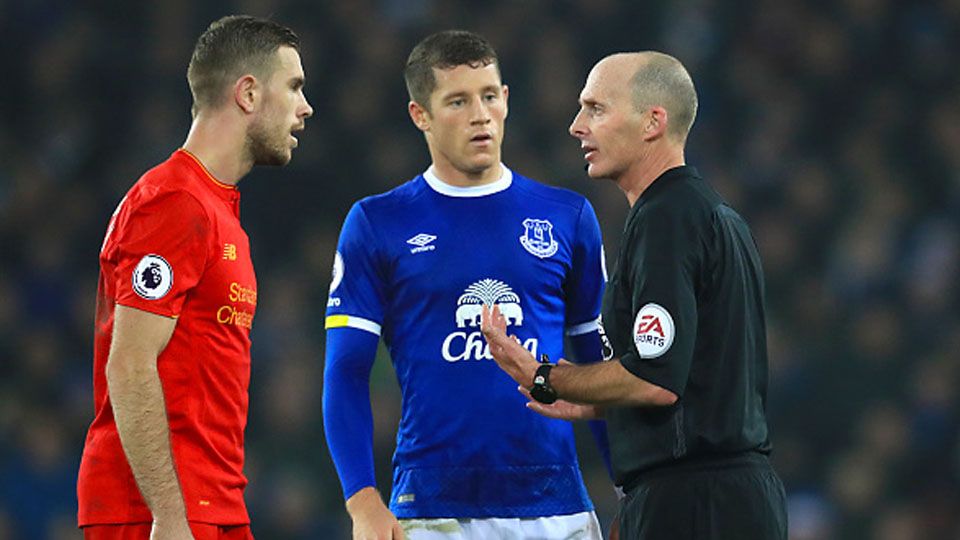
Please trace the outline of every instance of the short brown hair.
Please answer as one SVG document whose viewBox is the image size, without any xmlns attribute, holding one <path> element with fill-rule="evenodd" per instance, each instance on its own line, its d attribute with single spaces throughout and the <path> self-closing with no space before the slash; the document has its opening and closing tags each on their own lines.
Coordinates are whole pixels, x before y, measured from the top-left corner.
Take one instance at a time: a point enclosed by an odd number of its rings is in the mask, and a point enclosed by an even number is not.
<svg viewBox="0 0 960 540">
<path fill-rule="evenodd" d="M 248 73 L 261 77 L 269 76 L 274 53 L 283 45 L 299 50 L 299 38 L 291 29 L 271 21 L 244 15 L 230 15 L 213 22 L 197 40 L 187 71 L 187 79 L 194 99 L 193 110 L 194 114 L 202 108 L 219 106 L 224 97 L 226 88 L 238 78 Z"/>
<path fill-rule="evenodd" d="M 462 30 L 447 30 L 430 35 L 415 46 L 408 58 L 404 72 L 404 76 L 410 99 L 429 110 L 429 99 L 436 86 L 436 79 L 432 69 L 449 69 L 461 65 L 467 65 L 474 68 L 495 64 L 499 73 L 499 63 L 496 51 L 486 39 L 475 33 Z"/>
</svg>

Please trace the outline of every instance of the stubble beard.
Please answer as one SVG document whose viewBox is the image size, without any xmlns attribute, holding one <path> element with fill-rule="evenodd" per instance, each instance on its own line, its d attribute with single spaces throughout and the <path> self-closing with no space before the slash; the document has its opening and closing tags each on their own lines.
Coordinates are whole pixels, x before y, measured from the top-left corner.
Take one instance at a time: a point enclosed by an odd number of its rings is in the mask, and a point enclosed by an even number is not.
<svg viewBox="0 0 960 540">
<path fill-rule="evenodd" d="M 247 134 L 246 148 L 248 154 L 254 165 L 273 166 L 284 166 L 291 160 L 292 152 L 286 144 L 286 131 L 276 135 L 263 124 L 257 123 L 251 126 Z"/>
</svg>

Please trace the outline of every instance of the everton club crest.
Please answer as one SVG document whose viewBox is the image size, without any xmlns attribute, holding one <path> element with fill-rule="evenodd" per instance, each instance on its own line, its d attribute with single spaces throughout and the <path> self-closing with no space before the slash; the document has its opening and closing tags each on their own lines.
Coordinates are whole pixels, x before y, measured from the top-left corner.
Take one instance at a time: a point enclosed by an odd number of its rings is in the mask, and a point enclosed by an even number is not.
<svg viewBox="0 0 960 540">
<path fill-rule="evenodd" d="M 537 219 L 527 218 L 522 223 L 525 228 L 525 232 L 519 239 L 522 246 L 530 253 L 542 259 L 554 255 L 558 249 L 558 244 L 552 235 L 552 230 L 553 226 L 549 221 Z"/>
</svg>

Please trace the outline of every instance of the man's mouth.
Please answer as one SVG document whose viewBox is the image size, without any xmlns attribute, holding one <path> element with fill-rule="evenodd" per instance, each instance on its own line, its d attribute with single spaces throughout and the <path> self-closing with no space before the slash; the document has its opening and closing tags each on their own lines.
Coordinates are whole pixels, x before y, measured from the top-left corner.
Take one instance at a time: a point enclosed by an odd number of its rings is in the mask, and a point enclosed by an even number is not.
<svg viewBox="0 0 960 540">
<path fill-rule="evenodd" d="M 470 140 L 471 143 L 484 144 L 488 142 L 493 140 L 492 135 L 488 133 L 481 133 L 473 136 Z"/>
<path fill-rule="evenodd" d="M 298 144 L 298 140 L 294 133 L 302 132 L 305 126 L 301 125 L 300 126 L 294 127 L 290 132 L 290 136 L 293 141 L 295 148 Z"/>
</svg>

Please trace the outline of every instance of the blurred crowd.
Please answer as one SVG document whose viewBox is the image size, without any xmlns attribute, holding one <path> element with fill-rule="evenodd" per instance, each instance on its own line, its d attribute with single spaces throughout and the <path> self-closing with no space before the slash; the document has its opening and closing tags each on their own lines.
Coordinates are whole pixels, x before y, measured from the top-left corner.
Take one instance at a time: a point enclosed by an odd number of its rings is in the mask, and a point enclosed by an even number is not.
<svg viewBox="0 0 960 540">
<path fill-rule="evenodd" d="M 481 32 L 497 47 L 511 96 L 504 162 L 528 176 L 586 193 L 598 210 L 608 254 L 616 254 L 627 203 L 614 186 L 586 179 L 577 143 L 566 131 L 591 64 L 610 52 L 658 48 L 682 59 L 698 86 L 701 104 L 686 156 L 751 223 L 766 267 L 770 357 L 769 407 L 776 465 L 788 489 L 791 539 L 957 540 L 960 536 L 960 130 L 960 1 L 679 0 L 646 2 L 605 0 L 331 0 L 185 1 L 141 2 L 51 0 L 0 2 L 0 50 L 4 95 L 0 103 L 0 539 L 77 539 L 75 481 L 85 431 L 92 418 L 92 328 L 99 250 L 108 218 L 124 193 L 145 169 L 165 159 L 186 138 L 191 100 L 184 73 L 195 40 L 210 21 L 230 12 L 269 16 L 301 34 L 307 96 L 316 110 L 287 169 L 257 169 L 242 182 L 242 214 L 258 274 L 259 306 L 253 329 L 253 369 L 247 443 L 248 500 L 255 534 L 261 540 L 348 538 L 350 530 L 337 477 L 325 447 L 321 415 L 325 301 L 339 226 L 353 200 L 396 186 L 425 169 L 430 160 L 420 135 L 408 120 L 401 71 L 409 48 L 430 32 L 455 26 Z M 388 491 L 399 399 L 388 358 L 381 353 L 374 370 L 375 449 L 381 490 Z M 581 441 L 584 471 L 602 522 L 612 519 L 616 499 L 588 435 Z"/>
</svg>

